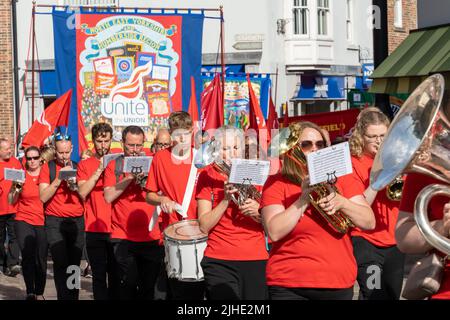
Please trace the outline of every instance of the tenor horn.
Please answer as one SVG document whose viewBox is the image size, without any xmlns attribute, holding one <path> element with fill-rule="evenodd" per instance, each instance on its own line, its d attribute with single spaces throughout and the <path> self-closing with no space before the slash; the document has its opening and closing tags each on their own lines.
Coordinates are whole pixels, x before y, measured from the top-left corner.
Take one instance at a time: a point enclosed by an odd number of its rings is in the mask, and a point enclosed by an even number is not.
<svg viewBox="0 0 450 320">
<path fill-rule="evenodd" d="M 308 174 L 306 157 L 301 148 L 299 142 L 300 137 L 288 127 L 279 130 L 281 131 L 272 140 L 269 146 L 269 157 L 280 157 L 278 156 L 288 157 L 295 163 L 297 170 L 296 181 L 291 181 L 299 185 L 300 185 Z M 336 231 L 343 234 L 347 233 L 350 228 L 355 226 L 348 216 L 339 211 L 332 215 L 330 215 L 323 210 L 318 203 L 319 200 L 330 195 L 329 186 L 334 193 L 339 193 L 334 184 L 320 183 L 311 186 L 312 190 L 309 196 L 311 204 L 325 221 Z"/>
<path fill-rule="evenodd" d="M 376 190 L 381 190 L 391 183 L 396 177 L 403 173 L 420 173 L 431 177 L 443 182 L 448 185 L 435 184 L 426 187 L 417 196 L 414 208 L 414 217 L 419 230 L 430 245 L 446 254 L 450 254 L 450 240 L 442 236 L 431 227 L 427 214 L 428 204 L 432 197 L 439 195 L 445 195 L 450 197 L 450 143 L 450 115 L 449 92 L 445 90 L 445 81 L 443 76 L 438 73 L 429 77 L 416 88 L 405 102 L 394 119 L 374 160 L 370 175 L 371 187 Z"/>
</svg>

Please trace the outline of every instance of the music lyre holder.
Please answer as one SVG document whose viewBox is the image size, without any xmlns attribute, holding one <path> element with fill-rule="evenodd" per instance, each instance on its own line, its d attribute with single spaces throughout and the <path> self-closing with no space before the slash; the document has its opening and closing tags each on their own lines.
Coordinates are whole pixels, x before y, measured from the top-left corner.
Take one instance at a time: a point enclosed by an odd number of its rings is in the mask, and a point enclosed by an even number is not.
<svg viewBox="0 0 450 320">
<path fill-rule="evenodd" d="M 326 183 L 330 185 L 335 185 L 337 181 L 336 171 L 332 171 L 334 172 L 326 173 L 327 175 L 327 179 Z"/>
</svg>

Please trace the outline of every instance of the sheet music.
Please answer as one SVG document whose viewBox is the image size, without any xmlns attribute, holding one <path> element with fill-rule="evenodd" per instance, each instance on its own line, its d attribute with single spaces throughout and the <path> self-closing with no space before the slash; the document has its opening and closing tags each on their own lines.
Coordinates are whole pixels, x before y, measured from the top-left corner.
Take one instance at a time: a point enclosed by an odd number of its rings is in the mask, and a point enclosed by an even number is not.
<svg viewBox="0 0 450 320">
<path fill-rule="evenodd" d="M 154 157 L 144 156 L 139 156 L 135 157 L 125 157 L 124 160 L 123 172 L 136 174 L 143 173 L 147 174 L 149 172 L 151 163 L 153 158 Z"/>
<path fill-rule="evenodd" d="M 115 153 L 111 154 L 107 154 L 103 156 L 103 167 L 106 168 L 109 163 L 110 162 L 115 159 L 123 155 L 123 153 Z"/>
<path fill-rule="evenodd" d="M 270 168 L 270 161 L 251 160 L 243 159 L 232 159 L 231 170 L 229 180 L 230 183 L 243 184 L 249 184 L 263 186 L 268 177 Z"/>
<path fill-rule="evenodd" d="M 67 170 L 60 170 L 59 173 L 59 179 L 62 180 L 68 180 L 70 178 L 76 177 L 77 173 L 77 170 L 75 169 L 69 169 Z"/>
<path fill-rule="evenodd" d="M 337 178 L 352 173 L 352 167 L 349 146 L 348 142 L 344 142 L 320 150 L 307 155 L 307 160 L 310 183 L 312 185 L 328 181 L 330 179 Z"/>
<path fill-rule="evenodd" d="M 24 182 L 25 180 L 25 171 L 20 169 L 16 169 L 6 168 L 4 170 L 4 179 L 6 180 L 20 182 Z"/>
</svg>

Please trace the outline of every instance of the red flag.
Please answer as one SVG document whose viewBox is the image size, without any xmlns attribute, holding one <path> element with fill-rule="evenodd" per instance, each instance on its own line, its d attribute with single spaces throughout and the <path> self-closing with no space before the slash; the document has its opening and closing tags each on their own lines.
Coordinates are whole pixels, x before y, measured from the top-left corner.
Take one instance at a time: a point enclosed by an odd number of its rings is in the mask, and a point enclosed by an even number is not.
<svg viewBox="0 0 450 320">
<path fill-rule="evenodd" d="M 80 155 L 84 150 L 88 150 L 89 149 L 89 145 L 86 138 L 87 133 L 86 132 L 86 128 L 83 122 L 81 114 L 81 105 L 79 105 L 77 109 L 78 111 L 78 116 L 77 114 L 78 122 L 78 141 L 79 145 L 78 150 Z M 91 147 L 91 150 L 93 150 L 93 147 Z"/>
<path fill-rule="evenodd" d="M 273 102 L 272 98 L 270 95 L 269 104 L 269 111 L 267 123 L 267 127 L 269 131 L 268 133 L 268 137 L 269 141 L 271 139 L 270 134 L 272 129 L 278 129 L 279 127 L 278 117 L 275 106 Z"/>
<path fill-rule="evenodd" d="M 258 131 L 263 129 L 267 129 L 266 123 L 263 115 L 257 98 L 252 87 L 250 79 L 248 74 L 247 73 L 247 78 L 249 94 L 249 125 L 248 129 L 252 129 L 256 130 L 257 133 Z"/>
<path fill-rule="evenodd" d="M 208 86 L 201 94 L 201 110 L 202 130 L 205 131 L 209 129 L 215 129 L 222 126 L 224 123 L 224 109 L 222 96 L 221 83 L 219 75 L 217 73 L 213 80 Z"/>
<path fill-rule="evenodd" d="M 68 126 L 72 92 L 72 88 L 56 100 L 48 107 L 43 111 L 37 120 L 36 119 L 28 131 L 22 142 L 22 146 L 26 148 L 30 146 L 41 146 L 47 137 L 53 134 L 57 126 Z"/>
<path fill-rule="evenodd" d="M 289 126 L 289 122 L 288 117 L 289 119 L 288 110 L 288 104 L 287 102 L 283 105 L 284 117 L 283 122 L 283 126 L 284 128 Z"/>
<path fill-rule="evenodd" d="M 191 94 L 188 112 L 191 116 L 193 122 L 197 121 L 199 120 L 198 111 L 198 107 L 196 98 L 195 81 L 193 76 L 191 76 Z"/>
</svg>

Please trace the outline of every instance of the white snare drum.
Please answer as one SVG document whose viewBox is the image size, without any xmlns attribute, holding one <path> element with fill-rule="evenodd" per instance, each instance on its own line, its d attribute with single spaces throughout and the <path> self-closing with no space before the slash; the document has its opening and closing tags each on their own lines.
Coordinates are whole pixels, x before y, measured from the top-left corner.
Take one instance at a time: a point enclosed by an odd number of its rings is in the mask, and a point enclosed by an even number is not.
<svg viewBox="0 0 450 320">
<path fill-rule="evenodd" d="M 202 281 L 204 277 L 200 263 L 203 257 L 203 254 L 206 247 L 207 235 L 200 231 L 198 220 L 185 220 L 169 225 L 164 231 L 165 259 L 167 273 L 169 278 L 174 278 L 180 281 L 188 281 L 193 282 L 198 281 Z"/>
</svg>

